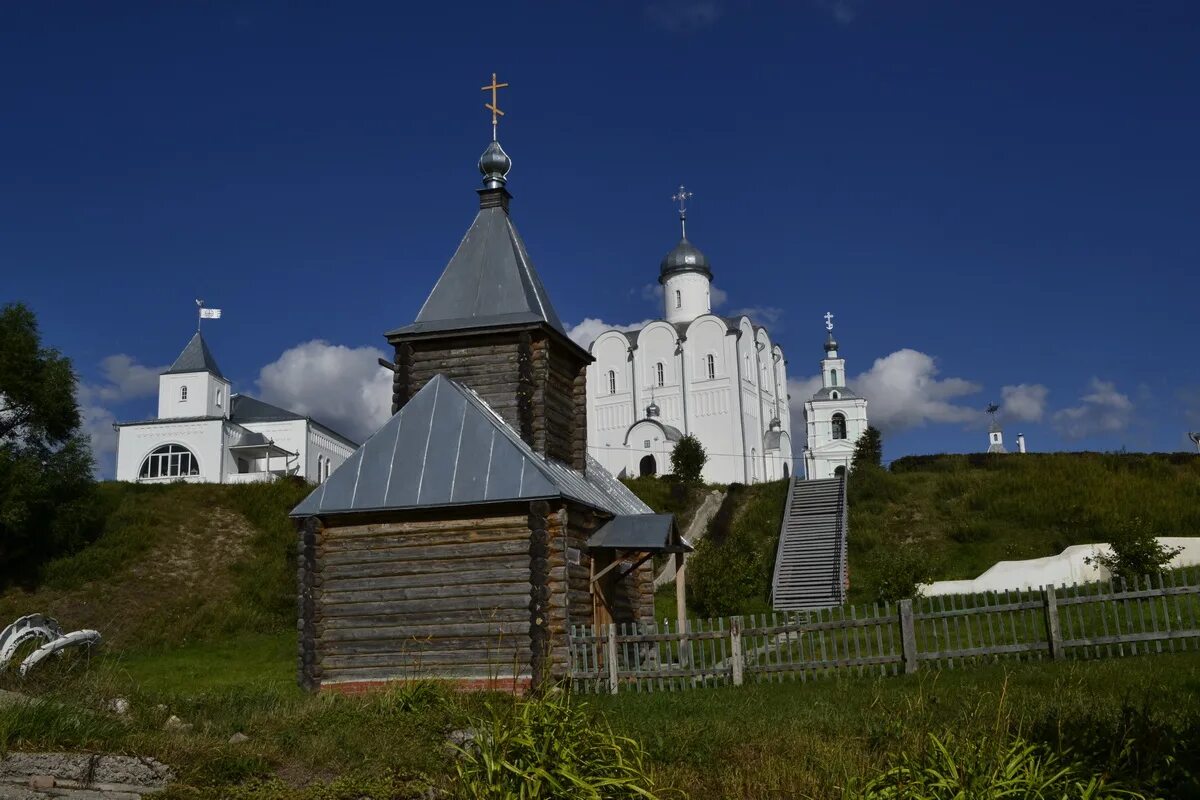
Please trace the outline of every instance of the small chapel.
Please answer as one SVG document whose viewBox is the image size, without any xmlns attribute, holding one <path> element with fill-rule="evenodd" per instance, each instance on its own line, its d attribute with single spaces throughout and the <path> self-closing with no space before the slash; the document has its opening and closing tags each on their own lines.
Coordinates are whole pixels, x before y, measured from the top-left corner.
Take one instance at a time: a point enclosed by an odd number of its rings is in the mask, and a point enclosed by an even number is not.
<svg viewBox="0 0 1200 800">
<path fill-rule="evenodd" d="M 197 330 L 172 365 L 159 376 L 157 418 L 114 424 L 117 433 L 116 480 L 142 483 L 193 482 L 220 483 L 258 483 L 291 476 L 320 484 L 357 448 L 357 443 L 315 419 L 233 391 L 231 381 L 223 375 L 203 335 Z"/>
<path fill-rule="evenodd" d="M 623 477 L 655 475 L 671 471 L 670 455 L 676 443 L 685 435 L 695 435 L 709 455 L 701 476 L 706 483 L 753 483 L 788 478 L 793 472 L 791 416 L 788 403 L 786 359 L 766 328 L 745 315 L 721 316 L 712 312 L 713 269 L 707 257 L 687 237 L 687 200 L 692 196 L 682 185 L 674 199 L 679 202 L 680 240 L 660 262 L 658 281 L 663 291 L 663 316 L 636 330 L 605 330 L 589 347 L 595 361 L 588 367 L 587 390 L 588 451 L 613 474 Z"/>
<path fill-rule="evenodd" d="M 385 333 L 395 356 L 380 363 L 392 372 L 392 417 L 338 469 L 291 512 L 299 531 L 299 682 L 307 688 L 354 691 L 377 683 L 419 677 L 447 678 L 464 685 L 519 690 L 567 672 L 568 626 L 651 621 L 653 617 L 652 557 L 665 554 L 681 566 L 690 545 L 679 535 L 673 515 L 656 514 L 588 454 L 586 397 L 590 354 L 569 338 L 510 216 L 509 159 L 496 137 L 498 82 L 492 77 L 493 138 L 477 164 L 483 179 L 474 220 L 413 321 Z"/>
</svg>

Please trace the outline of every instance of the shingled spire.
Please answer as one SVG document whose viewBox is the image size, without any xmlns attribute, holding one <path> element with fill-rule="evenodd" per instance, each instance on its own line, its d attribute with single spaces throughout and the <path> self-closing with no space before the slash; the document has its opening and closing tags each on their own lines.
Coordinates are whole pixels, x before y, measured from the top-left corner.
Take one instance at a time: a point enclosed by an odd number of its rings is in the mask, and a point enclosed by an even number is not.
<svg viewBox="0 0 1200 800">
<path fill-rule="evenodd" d="M 538 452 L 582 470 L 586 461 L 586 367 L 592 356 L 568 337 L 509 215 L 510 195 L 506 187 L 511 160 L 497 141 L 493 139 L 478 162 L 484 185 L 478 190 L 480 207 L 475 219 L 412 323 L 388 332 L 385 337 L 395 349 L 392 411 L 396 412 L 436 374 L 442 373 L 475 390 Z"/>
</svg>

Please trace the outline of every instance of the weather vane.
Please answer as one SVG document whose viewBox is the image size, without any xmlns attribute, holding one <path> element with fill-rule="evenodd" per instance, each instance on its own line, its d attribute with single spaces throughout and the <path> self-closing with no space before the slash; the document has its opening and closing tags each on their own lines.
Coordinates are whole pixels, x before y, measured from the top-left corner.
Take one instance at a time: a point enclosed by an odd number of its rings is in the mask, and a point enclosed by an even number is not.
<svg viewBox="0 0 1200 800">
<path fill-rule="evenodd" d="M 993 420 L 997 411 L 1001 408 L 995 403 L 989 403 L 985 412 L 992 416 Z"/>
<path fill-rule="evenodd" d="M 491 91 L 491 103 L 485 103 L 485 108 L 491 111 L 492 115 L 493 137 L 494 142 L 497 138 L 497 133 L 498 117 L 505 115 L 498 105 L 498 89 L 509 87 L 509 83 L 498 83 L 496 73 L 492 74 L 491 84 L 481 87 L 481 91 Z"/>
<path fill-rule="evenodd" d="M 693 197 L 693 193 L 686 190 L 685 186 L 681 184 L 676 194 L 672 195 L 672 200 L 679 204 L 679 212 L 683 237 L 686 238 L 686 204 L 687 200 Z"/>
<path fill-rule="evenodd" d="M 824 316 L 827 331 L 831 333 L 833 329 L 833 322 L 834 316 L 831 312 L 827 312 Z"/>
</svg>

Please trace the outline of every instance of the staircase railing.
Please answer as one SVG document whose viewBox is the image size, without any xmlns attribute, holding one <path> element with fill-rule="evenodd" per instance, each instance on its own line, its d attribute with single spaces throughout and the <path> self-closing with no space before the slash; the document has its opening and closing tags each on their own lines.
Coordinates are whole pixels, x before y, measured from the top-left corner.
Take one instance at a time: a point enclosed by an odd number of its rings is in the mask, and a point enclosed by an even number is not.
<svg viewBox="0 0 1200 800">
<path fill-rule="evenodd" d="M 838 584 L 835 588 L 835 595 L 838 599 L 839 604 L 845 604 L 848 593 L 848 570 L 846 552 L 848 535 L 847 490 L 847 476 L 844 472 L 840 477 L 836 523 L 836 549 L 835 553 L 838 565 Z"/>
<path fill-rule="evenodd" d="M 780 534 L 776 546 L 770 603 L 774 606 L 775 598 L 778 589 L 786 537 L 788 532 L 788 524 L 791 517 L 792 504 L 798 478 L 794 475 L 789 482 L 784 512 L 781 524 Z"/>
</svg>

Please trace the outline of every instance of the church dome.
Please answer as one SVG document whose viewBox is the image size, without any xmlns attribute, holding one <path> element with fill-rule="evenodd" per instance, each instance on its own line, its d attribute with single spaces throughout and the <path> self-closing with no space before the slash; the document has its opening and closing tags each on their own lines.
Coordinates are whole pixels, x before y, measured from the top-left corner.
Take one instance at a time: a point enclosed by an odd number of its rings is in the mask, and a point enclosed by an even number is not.
<svg viewBox="0 0 1200 800">
<path fill-rule="evenodd" d="M 488 180 L 503 182 L 512 165 L 511 160 L 497 141 L 493 140 L 480 158 L 478 166 L 480 172 Z"/>
<path fill-rule="evenodd" d="M 712 276 L 710 265 L 703 253 L 684 237 L 663 259 L 660 266 L 660 282 L 672 274 L 684 272 L 698 272 L 704 274 L 711 280 Z"/>
<path fill-rule="evenodd" d="M 824 348 L 826 352 L 836 352 L 838 349 L 838 345 L 837 341 L 833 338 L 832 333 L 830 333 L 825 343 Z"/>
</svg>

